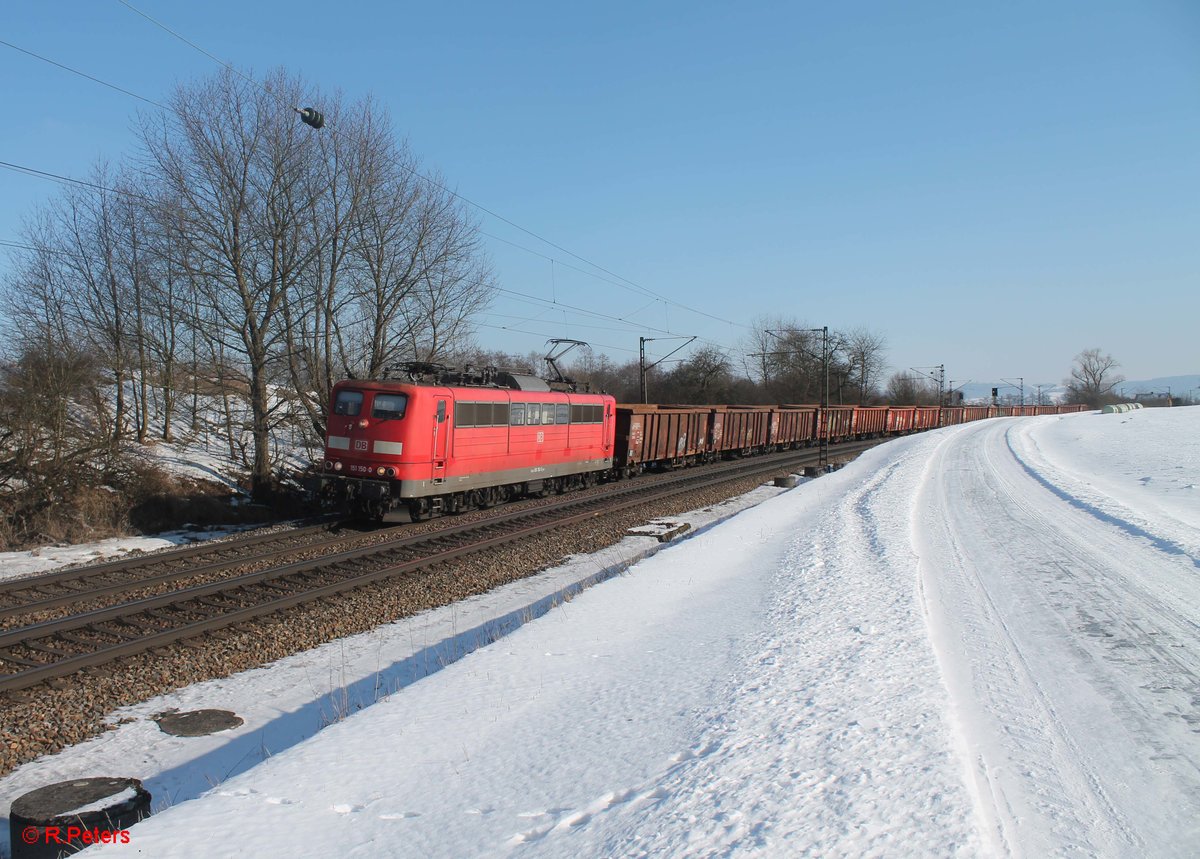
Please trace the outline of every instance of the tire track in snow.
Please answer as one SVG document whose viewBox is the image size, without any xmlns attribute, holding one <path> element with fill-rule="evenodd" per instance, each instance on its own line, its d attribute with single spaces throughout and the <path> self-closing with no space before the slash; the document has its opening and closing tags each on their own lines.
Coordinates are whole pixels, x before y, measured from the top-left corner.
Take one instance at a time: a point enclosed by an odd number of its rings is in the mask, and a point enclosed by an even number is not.
<svg viewBox="0 0 1200 859">
<path fill-rule="evenodd" d="M 651 783 L 638 785 L 634 797 L 653 795 L 654 802 L 630 802 L 610 809 L 628 817 L 616 822 L 592 816 L 585 825 L 609 827 L 589 842 L 603 855 L 642 856 L 673 855 L 977 855 L 980 847 L 954 755 L 949 751 L 950 729 L 944 718 L 947 703 L 915 593 L 916 564 L 908 539 L 908 511 L 927 440 L 912 444 L 899 459 L 841 490 L 834 505 L 795 522 L 796 533 L 775 576 L 775 593 L 761 632 L 748 641 L 740 674 L 732 678 L 721 708 L 697 716 L 704 729 L 697 745 L 711 751 L 672 766 Z M 565 843 L 554 840 L 572 813 L 540 830 L 533 855 L 554 855 Z"/>
<path fill-rule="evenodd" d="M 1180 556 L 1200 569 L 1200 553 L 1196 546 L 1180 542 L 1171 536 L 1164 535 L 1154 524 L 1126 506 L 1103 494 L 1089 490 L 1070 478 L 1043 455 L 1029 427 L 1012 427 L 1004 434 L 1008 450 L 1029 476 L 1062 500 L 1101 521 L 1148 541 L 1150 545 L 1165 553 Z M 1014 430 L 1022 443 L 1013 442 Z"/>
<path fill-rule="evenodd" d="M 1008 427 L 983 425 L 952 436 L 933 456 L 912 528 L 921 557 L 923 597 L 936 650 L 955 704 L 955 714 L 984 828 L 999 853 L 1136 855 L 1186 843 L 1196 825 L 1182 823 L 1156 799 L 1165 790 L 1186 808 L 1200 808 L 1193 733 L 1162 725 L 1166 696 L 1147 689 L 1146 677 L 1159 677 L 1160 693 L 1186 693 L 1196 677 L 1184 654 L 1195 653 L 1192 627 L 1169 600 L 1126 577 L 1126 569 L 1153 562 L 1145 540 L 1115 531 L 1031 477 L 1009 448 Z M 1181 560 L 1163 558 L 1171 568 Z"/>
</svg>

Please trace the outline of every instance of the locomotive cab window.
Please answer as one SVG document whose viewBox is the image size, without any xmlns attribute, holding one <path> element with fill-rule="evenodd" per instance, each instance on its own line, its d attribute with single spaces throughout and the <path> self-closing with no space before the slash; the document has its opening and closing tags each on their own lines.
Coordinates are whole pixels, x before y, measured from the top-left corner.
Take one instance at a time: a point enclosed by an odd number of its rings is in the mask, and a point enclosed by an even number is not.
<svg viewBox="0 0 1200 859">
<path fill-rule="evenodd" d="M 404 417 L 408 398 L 406 394 L 392 394 L 376 393 L 374 397 L 371 414 L 373 418 L 386 419 L 400 419 Z M 361 393 L 359 396 L 361 401 Z"/>
<path fill-rule="evenodd" d="M 360 414 L 364 398 L 363 392 L 348 390 L 343 390 L 338 392 L 334 406 L 334 413 L 338 415 L 351 416 L 356 416 Z"/>
</svg>

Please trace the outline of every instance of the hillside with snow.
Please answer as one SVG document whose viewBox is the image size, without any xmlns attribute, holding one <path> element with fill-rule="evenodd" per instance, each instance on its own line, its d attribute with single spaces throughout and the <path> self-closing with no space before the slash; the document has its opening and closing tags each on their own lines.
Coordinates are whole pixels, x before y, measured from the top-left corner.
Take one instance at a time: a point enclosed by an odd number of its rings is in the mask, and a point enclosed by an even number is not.
<svg viewBox="0 0 1200 859">
<path fill-rule="evenodd" d="M 156 796 L 156 815 L 131 829 L 132 844 L 93 848 L 89 855 L 487 856 L 1010 855 L 1189 856 L 1200 843 L 1200 407 L 988 421 L 898 439 L 875 449 L 840 471 L 785 492 L 760 491 L 761 504 L 705 526 L 611 578 L 613 554 L 586 558 L 455 608 L 412 618 L 242 676 L 202 684 L 123 713 L 127 724 L 89 743 L 26 766 L 0 782 L 5 799 L 59 778 L 101 774 L 139 776 Z M 238 729 L 195 740 L 166 737 L 148 717 L 169 708 L 227 707 L 246 718 Z M 571 600 L 570 582 L 596 583 Z"/>
</svg>

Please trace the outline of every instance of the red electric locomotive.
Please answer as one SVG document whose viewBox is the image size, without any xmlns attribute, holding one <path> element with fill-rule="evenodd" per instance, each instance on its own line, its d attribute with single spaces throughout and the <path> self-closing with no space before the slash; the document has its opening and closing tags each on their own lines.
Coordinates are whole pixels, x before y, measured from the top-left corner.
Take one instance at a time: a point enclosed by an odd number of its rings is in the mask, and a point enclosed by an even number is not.
<svg viewBox="0 0 1200 859">
<path fill-rule="evenodd" d="M 431 364 L 410 372 L 408 380 L 345 380 L 334 385 L 320 491 L 325 501 L 346 503 L 358 517 L 383 521 L 419 520 L 440 512 L 451 513 L 490 505 L 518 496 L 534 496 L 595 483 L 612 469 L 616 402 L 612 396 L 551 389 L 550 383 L 535 377 L 490 370 L 479 373 L 455 373 Z"/>
</svg>

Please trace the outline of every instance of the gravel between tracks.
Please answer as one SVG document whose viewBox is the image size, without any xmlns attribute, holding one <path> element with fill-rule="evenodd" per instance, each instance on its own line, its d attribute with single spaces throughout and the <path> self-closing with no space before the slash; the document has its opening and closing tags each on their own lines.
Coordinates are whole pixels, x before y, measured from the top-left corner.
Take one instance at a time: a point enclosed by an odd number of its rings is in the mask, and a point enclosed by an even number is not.
<svg viewBox="0 0 1200 859">
<path fill-rule="evenodd" d="M 546 533 L 539 537 L 423 572 L 401 576 L 315 603 L 297 607 L 251 624 L 126 659 L 116 665 L 86 672 L 29 690 L 0 696 L 0 776 L 8 773 L 24 762 L 78 743 L 107 730 L 105 717 L 114 710 L 199 681 L 228 676 L 348 635 L 363 632 L 390 621 L 478 594 L 553 566 L 569 555 L 591 552 L 619 541 L 629 529 L 657 516 L 671 515 L 706 507 L 748 491 L 764 482 L 760 476 L 745 478 L 683 495 L 668 503 L 653 503 L 599 518 L 583 526 Z M 416 527 L 434 529 L 439 520 Z"/>
</svg>

